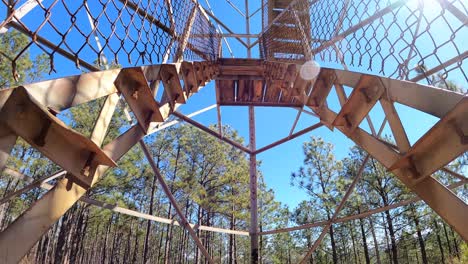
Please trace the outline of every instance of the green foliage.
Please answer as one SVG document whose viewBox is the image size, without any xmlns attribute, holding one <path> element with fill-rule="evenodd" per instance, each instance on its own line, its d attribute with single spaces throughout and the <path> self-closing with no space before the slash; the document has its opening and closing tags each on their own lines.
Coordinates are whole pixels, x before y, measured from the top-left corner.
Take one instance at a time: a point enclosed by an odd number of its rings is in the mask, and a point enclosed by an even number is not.
<svg viewBox="0 0 468 264">
<path fill-rule="evenodd" d="M 29 48 L 27 45 L 30 41 L 25 35 L 17 31 L 13 30 L 4 34 L 0 34 L 0 88 L 12 87 L 19 84 L 28 83 L 38 80 L 47 70 L 49 65 L 47 56 L 45 54 L 41 54 L 34 57 L 31 56 Z"/>
</svg>

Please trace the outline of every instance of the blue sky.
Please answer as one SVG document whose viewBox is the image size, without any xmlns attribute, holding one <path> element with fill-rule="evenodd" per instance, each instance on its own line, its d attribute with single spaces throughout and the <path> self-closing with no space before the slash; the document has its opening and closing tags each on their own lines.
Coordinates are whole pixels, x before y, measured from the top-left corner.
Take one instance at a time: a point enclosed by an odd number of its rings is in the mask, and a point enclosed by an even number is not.
<svg viewBox="0 0 468 264">
<path fill-rule="evenodd" d="M 304 158 L 302 150 L 303 142 L 307 140 L 312 136 L 318 136 L 334 144 L 336 158 L 341 159 L 347 156 L 349 149 L 355 144 L 339 132 L 331 132 L 327 127 L 322 127 L 300 137 L 262 153 L 258 157 L 261 162 L 261 169 L 268 187 L 274 190 L 277 200 L 288 205 L 292 208 L 302 201 L 309 198 L 304 191 L 290 185 L 290 175 L 301 166 Z M 288 135 L 297 114 L 297 110 L 290 108 L 257 107 L 255 111 L 256 118 L 257 148 L 264 146 Z M 403 124 L 407 130 L 409 139 L 412 144 L 437 122 L 436 118 L 405 106 L 395 104 Z M 210 1 L 213 12 L 227 25 L 235 32 L 245 33 L 245 22 L 241 15 L 227 5 L 225 1 Z M 222 107 L 223 124 L 228 124 L 237 129 L 244 138 L 248 139 L 248 107 Z M 192 109 L 193 103 L 202 105 L 207 102 L 203 98 L 212 96 L 211 84 L 192 99 L 191 103 L 181 109 L 188 114 Z M 316 123 L 318 119 L 303 113 L 295 131 L 305 128 Z M 384 117 L 379 104 L 369 113 L 377 130 Z M 229 43 L 236 57 L 246 57 L 246 49 L 231 37 Z M 206 124 L 216 123 L 216 112 L 213 111 L 194 118 Z M 259 33 L 261 29 L 261 18 L 260 13 L 251 20 L 251 33 Z M 328 102 L 331 109 L 339 109 L 336 93 L 332 90 Z M 260 5 L 259 1 L 250 1 L 249 11 L 255 11 Z M 338 64 L 319 61 L 321 65 L 328 67 L 343 68 Z M 231 1 L 243 11 L 245 7 L 244 1 Z M 252 57 L 258 57 L 258 45 L 252 49 Z M 391 135 L 388 125 L 384 129 L 383 135 Z M 224 56 L 229 57 L 228 49 L 223 45 Z M 360 127 L 369 132 L 367 124 L 363 122 Z M 426 6 L 424 12 L 430 12 L 434 15 L 434 11 Z M 463 84 L 463 78 L 455 78 Z M 447 57 L 453 54 L 442 54 Z M 200 1 L 203 5 L 206 1 Z"/>
<path fill-rule="evenodd" d="M 289 142 L 260 154 L 258 158 L 262 162 L 261 169 L 268 187 L 274 190 L 277 200 L 292 207 L 308 197 L 302 190 L 290 186 L 290 175 L 300 167 L 303 161 L 302 144 L 312 136 L 320 136 L 335 146 L 335 155 L 339 160 L 347 155 L 348 151 L 354 144 L 339 132 L 332 132 L 324 126 Z M 290 108 L 257 107 L 255 111 L 257 136 L 257 148 L 264 146 L 288 135 L 298 111 Z M 438 119 L 401 105 L 396 104 L 397 110 L 408 133 L 409 138 L 412 144 L 435 123 Z M 223 0 L 210 0 L 214 14 L 219 18 L 236 33 L 245 33 L 245 20 Z M 223 124 L 227 124 L 236 129 L 248 142 L 248 107 L 221 107 L 222 111 Z M 214 81 L 190 99 L 189 103 L 181 107 L 181 111 L 187 114 L 215 103 Z M 422 55 L 431 53 L 432 43 L 440 43 L 450 38 L 450 31 L 444 29 L 445 23 L 431 23 L 431 32 L 438 32 L 437 38 L 432 40 L 423 34 L 416 43 Z M 81 73 L 71 62 L 60 56 L 55 56 L 56 73 L 46 77 L 47 79 Z M 52 22 L 60 24 L 64 31 L 70 22 L 62 6 L 58 5 L 52 11 Z M 37 25 L 31 29 L 37 28 L 44 16 L 44 11 L 38 7 L 24 18 L 26 24 Z M 217 123 L 217 117 L 215 109 L 193 118 L 206 125 Z M 247 57 L 246 48 L 230 37 L 229 41 L 235 57 Z M 316 123 L 318 119 L 303 113 L 295 131 L 305 128 Z M 438 16 L 438 6 L 434 6 L 434 0 L 425 0 L 424 14 L 429 17 Z M 454 56 L 454 46 L 446 45 L 437 52 L 440 60 L 444 61 Z M 80 47 L 80 42 L 83 38 L 78 32 L 72 31 L 67 40 L 72 48 L 77 51 Z M 455 39 L 458 48 L 468 48 L 468 30 L 464 27 L 456 36 L 467 36 Z M 257 12 L 251 19 L 251 33 L 261 33 L 261 12 Z M 370 114 L 377 130 L 383 118 L 383 112 L 378 104 Z M 59 42 L 60 38 L 47 23 L 39 33 L 44 36 L 51 36 L 52 41 Z M 464 87 L 468 87 L 466 80 L 459 71 L 452 71 L 448 77 Z M 89 47 L 85 47 L 80 55 L 90 63 L 96 59 L 94 52 L 90 52 Z M 336 93 L 332 90 L 328 100 L 331 109 L 339 110 Z M 254 13 L 260 6 L 260 1 L 250 0 L 249 10 Z M 342 68 L 340 64 L 318 60 L 323 67 Z M 244 11 L 245 0 L 231 0 L 240 10 Z M 90 7 L 93 14 L 100 14 L 99 5 L 92 1 Z M 391 62 L 385 65 L 387 75 L 397 66 L 395 62 Z M 429 65 L 437 65 L 437 59 L 433 55 L 424 61 Z M 252 58 L 259 58 L 258 45 L 252 49 Z M 81 15 L 80 26 L 86 29 L 87 20 Z M 355 65 L 351 70 L 366 72 L 366 68 Z M 227 48 L 223 42 L 223 56 L 230 57 Z M 409 0 L 409 7 L 417 7 L 417 0 Z M 31 52 L 36 55 L 40 50 L 34 45 Z M 382 43 L 380 48 L 389 49 L 388 43 Z M 377 34 L 384 34 L 384 29 L 379 26 Z M 368 131 L 370 130 L 364 122 L 360 127 Z M 396 29 L 390 28 L 389 34 L 397 34 Z M 201 4 L 207 9 L 206 0 L 200 0 Z M 123 59 L 120 63 L 125 66 L 131 66 Z M 387 124 L 383 134 L 390 134 Z M 52 1 L 45 0 L 44 5 L 49 6 Z M 349 43 L 354 49 L 355 42 L 351 39 Z M 467 73 L 466 59 L 462 66 Z M 0 9 L 1 14 L 5 14 L 3 5 Z M 449 22 L 454 22 L 452 18 L 447 15 Z M 71 6 L 76 5 L 74 1 L 69 1 Z M 101 31 L 106 32 L 109 28 L 104 27 Z M 396 16 L 405 16 L 404 11 Z M 410 65 L 414 65 L 416 61 L 410 61 Z M 105 50 L 109 57 L 111 51 Z M 365 61 L 370 57 L 364 56 Z"/>
</svg>

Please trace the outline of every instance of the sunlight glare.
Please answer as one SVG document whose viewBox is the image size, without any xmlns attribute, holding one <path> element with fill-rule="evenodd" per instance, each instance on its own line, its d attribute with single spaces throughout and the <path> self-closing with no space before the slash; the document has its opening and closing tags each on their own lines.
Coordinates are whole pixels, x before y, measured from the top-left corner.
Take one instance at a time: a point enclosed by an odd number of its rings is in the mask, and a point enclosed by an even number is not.
<svg viewBox="0 0 468 264">
<path fill-rule="evenodd" d="M 320 70 L 320 65 L 315 61 L 313 60 L 305 62 L 305 63 L 301 66 L 300 73 L 301 78 L 305 80 L 311 80 L 315 78 L 318 74 Z"/>
</svg>

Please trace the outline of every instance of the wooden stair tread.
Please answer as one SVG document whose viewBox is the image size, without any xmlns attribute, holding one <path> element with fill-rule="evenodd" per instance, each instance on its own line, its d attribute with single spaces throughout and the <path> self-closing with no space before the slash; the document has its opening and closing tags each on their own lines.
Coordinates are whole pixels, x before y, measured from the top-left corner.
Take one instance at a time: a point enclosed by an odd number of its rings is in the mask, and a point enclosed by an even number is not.
<svg viewBox="0 0 468 264">
<path fill-rule="evenodd" d="M 398 169 L 407 169 L 411 170 L 421 177 L 426 177 L 441 168 L 454 159 L 468 150 L 468 96 L 465 95 L 459 103 L 441 119 L 425 134 L 407 151 L 404 156 L 392 165 L 389 169 L 391 171 Z"/>
<path fill-rule="evenodd" d="M 336 118 L 331 125 L 336 126 L 343 126 L 352 131 L 357 128 L 362 121 L 381 97 L 384 91 L 384 88 L 378 77 L 367 75 L 362 75 L 357 85 L 353 90 L 350 96 L 346 102 L 342 107 Z"/>
<path fill-rule="evenodd" d="M 203 72 L 203 66 L 201 62 L 193 62 L 193 65 L 198 84 L 197 85 L 198 88 L 205 86 L 206 84 L 205 76 Z"/>
<path fill-rule="evenodd" d="M 51 160 L 76 177 L 80 184 L 87 186 L 91 185 L 92 177 L 88 177 L 88 173 L 92 174 L 91 170 L 99 165 L 103 165 L 113 167 L 118 166 L 101 148 L 88 138 L 68 127 L 64 123 L 36 101 L 33 97 L 28 94 L 27 89 L 21 86 L 16 88 L 1 91 L 0 99 L 4 104 L 0 111 L 0 121 L 6 125 L 16 134 L 42 153 Z"/>
<path fill-rule="evenodd" d="M 184 61 L 180 63 L 179 70 L 179 74 L 181 75 L 184 82 L 184 90 L 186 97 L 188 97 L 193 93 L 199 92 L 198 91 L 199 87 L 198 86 L 196 75 L 193 65 L 191 62 Z"/>
<path fill-rule="evenodd" d="M 300 41 L 302 40 L 302 36 L 301 32 L 297 27 L 284 24 L 283 24 L 276 23 L 272 25 L 270 29 L 272 33 L 276 36 L 280 36 L 282 38 L 281 39 L 288 40 Z M 279 40 L 281 40 L 280 39 L 276 39 Z"/>
<path fill-rule="evenodd" d="M 186 103 L 184 92 L 181 85 L 178 72 L 176 66 L 173 64 L 162 64 L 160 71 L 160 76 L 164 87 L 166 99 L 163 99 L 161 103 L 168 101 L 171 105 L 177 103 L 182 104 Z"/>
<path fill-rule="evenodd" d="M 151 90 L 148 84 L 148 81 L 145 75 L 151 80 L 157 80 L 159 75 L 160 67 L 135 67 L 131 68 L 122 69 L 122 70 L 114 82 L 115 85 L 124 97 L 127 103 L 137 119 L 138 123 L 145 133 L 148 132 L 149 126 L 151 122 L 163 122 L 164 119 L 160 111 L 160 107 L 154 98 Z"/>
<path fill-rule="evenodd" d="M 298 41 L 286 41 L 288 40 L 282 41 L 281 41 L 277 39 L 271 42 L 273 43 L 269 46 L 271 52 L 276 53 L 289 54 L 304 55 L 304 47 L 302 43 Z"/>
<path fill-rule="evenodd" d="M 307 105 L 314 109 L 317 109 L 322 107 L 326 101 L 326 99 L 336 79 L 335 71 L 331 69 L 322 68 L 319 73 L 317 77 L 307 102 Z"/>
</svg>

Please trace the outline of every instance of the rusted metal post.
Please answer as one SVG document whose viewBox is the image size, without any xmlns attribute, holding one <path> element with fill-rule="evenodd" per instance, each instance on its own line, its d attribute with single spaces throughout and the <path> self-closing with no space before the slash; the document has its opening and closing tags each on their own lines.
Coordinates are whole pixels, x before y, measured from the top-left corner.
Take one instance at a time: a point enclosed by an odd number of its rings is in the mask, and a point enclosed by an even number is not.
<svg viewBox="0 0 468 264">
<path fill-rule="evenodd" d="M 44 0 L 28 0 L 18 8 L 14 11 L 14 17 L 10 18 L 15 21 L 22 18 L 23 17 L 27 14 L 39 4 Z M 7 24 L 7 20 L 0 22 L 0 25 L 5 25 L 2 27 L 0 26 L 0 34 L 3 34 L 7 32 L 9 27 Z M 7 15 L 7 17 L 10 13 L 10 10 L 8 10 Z M 11 1 L 10 1 L 12 5 L 15 2 Z"/>
<path fill-rule="evenodd" d="M 270 149 L 284 143 L 296 138 L 307 133 L 320 127 L 324 125 L 323 124 L 319 122 L 309 127 L 299 131 L 284 138 L 270 144 L 266 146 L 256 150 L 255 151 L 254 153 L 255 155 Z"/>
<path fill-rule="evenodd" d="M 171 114 L 182 120 L 194 126 L 223 141 L 229 144 L 234 147 L 239 149 L 247 153 L 251 153 L 251 150 L 250 150 L 238 143 L 228 138 L 221 136 L 216 132 L 207 127 L 188 117 L 176 111 Z"/>
<path fill-rule="evenodd" d="M 249 6 L 249 0 L 245 0 L 245 10 L 246 28 L 246 34 L 249 35 L 250 35 L 250 23 Z M 247 39 L 247 57 L 250 58 L 251 58 L 251 48 L 252 48 L 250 44 L 251 42 L 250 36 L 248 36 Z"/>
<path fill-rule="evenodd" d="M 254 152 L 256 147 L 255 128 L 255 115 L 253 106 L 249 106 L 249 144 L 251 152 L 250 157 L 250 215 L 251 213 L 250 222 L 250 230 L 249 230 L 251 238 L 251 263 L 254 264 L 258 263 L 259 254 L 258 227 L 258 216 L 257 193 L 257 176 L 256 159 L 256 155 Z"/>
</svg>

